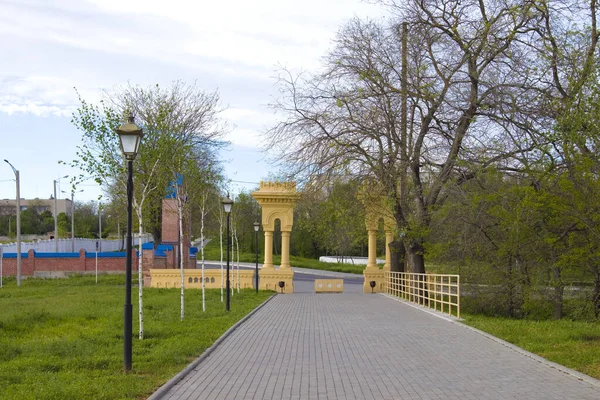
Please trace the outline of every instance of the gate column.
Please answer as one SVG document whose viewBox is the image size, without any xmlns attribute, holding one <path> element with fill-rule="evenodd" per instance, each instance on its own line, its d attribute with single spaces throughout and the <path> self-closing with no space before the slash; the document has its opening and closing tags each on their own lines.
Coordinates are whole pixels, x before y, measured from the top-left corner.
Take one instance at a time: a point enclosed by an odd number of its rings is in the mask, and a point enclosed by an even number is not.
<svg viewBox="0 0 600 400">
<path fill-rule="evenodd" d="M 263 269 L 274 269 L 273 262 L 273 237 L 274 231 L 267 231 L 263 225 L 263 229 L 265 237 L 265 247 L 264 258 L 265 256 L 264 262 Z"/>
<path fill-rule="evenodd" d="M 385 250 L 386 250 L 385 256 L 386 256 L 383 270 L 386 271 L 390 271 L 391 269 L 391 257 L 390 244 L 394 239 L 393 233 L 390 229 L 385 231 L 386 242 L 386 246 Z"/>
<path fill-rule="evenodd" d="M 368 260 L 366 268 L 368 269 L 377 268 L 376 257 L 377 249 L 376 251 L 377 234 L 377 230 L 373 229 L 368 229 Z"/>
<path fill-rule="evenodd" d="M 281 256 L 281 269 L 285 268 L 289 269 L 290 267 L 289 255 L 290 239 L 290 232 L 288 231 L 282 231 L 281 233 L 282 237 Z"/>
<path fill-rule="evenodd" d="M 265 237 L 265 258 L 263 267 L 259 274 L 260 278 L 259 289 L 264 290 L 274 290 L 278 292 L 293 293 L 293 278 L 294 274 L 289 262 L 290 235 L 293 224 L 293 212 L 295 204 L 299 197 L 295 182 L 260 182 L 260 189 L 252 194 L 262 208 L 262 224 Z M 273 264 L 272 252 L 273 248 L 273 237 L 276 219 L 280 221 L 282 238 L 281 253 L 281 265 L 277 269 Z M 281 281 L 284 285 L 283 290 L 279 285 Z"/>
</svg>

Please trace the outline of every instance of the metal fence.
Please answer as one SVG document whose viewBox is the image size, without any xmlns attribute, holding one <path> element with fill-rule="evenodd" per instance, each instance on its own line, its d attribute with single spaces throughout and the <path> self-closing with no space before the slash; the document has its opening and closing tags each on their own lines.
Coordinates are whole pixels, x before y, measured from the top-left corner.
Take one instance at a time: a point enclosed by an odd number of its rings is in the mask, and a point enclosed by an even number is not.
<svg viewBox="0 0 600 400">
<path fill-rule="evenodd" d="M 460 318 L 460 275 L 432 274 L 423 274 L 385 271 L 386 283 L 386 293 L 396 296 L 408 301 L 416 303 Z"/>
<path fill-rule="evenodd" d="M 74 251 L 78 252 L 81 248 L 88 252 L 95 252 L 96 250 L 104 252 L 120 251 L 124 249 L 126 240 L 122 239 L 110 240 L 104 239 L 100 240 L 94 239 L 74 238 Z M 25 253 L 32 249 L 38 252 L 55 252 L 55 240 L 40 240 L 33 242 L 21 242 L 21 252 Z M 71 252 L 73 247 L 72 239 L 58 239 L 58 252 Z M 3 253 L 11 253 L 16 252 L 16 243 L 0 244 Z M 142 234 L 142 243 L 152 242 L 153 238 L 151 234 Z M 139 235 L 134 235 L 133 241 L 134 246 L 138 244 L 138 240 Z M 98 242 L 98 250 L 96 247 L 96 242 Z"/>
</svg>

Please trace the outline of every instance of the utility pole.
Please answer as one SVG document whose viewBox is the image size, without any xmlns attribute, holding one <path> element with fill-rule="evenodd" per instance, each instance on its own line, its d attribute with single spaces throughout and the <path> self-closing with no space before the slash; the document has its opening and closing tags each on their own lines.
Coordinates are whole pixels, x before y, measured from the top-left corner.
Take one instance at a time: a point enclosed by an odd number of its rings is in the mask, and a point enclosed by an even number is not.
<svg viewBox="0 0 600 400">
<path fill-rule="evenodd" d="M 99 201 L 98 205 L 98 209 L 99 227 L 99 250 L 102 251 L 102 228 L 101 209 L 101 204 Z"/>
<path fill-rule="evenodd" d="M 58 252 L 58 233 L 57 212 L 57 180 L 53 180 L 54 196 L 54 243 L 55 253 Z"/>
<path fill-rule="evenodd" d="M 17 286 L 21 286 L 21 232 L 20 213 L 21 209 L 20 202 L 20 173 L 7 159 L 3 160 L 11 167 L 15 175 L 16 185 L 16 229 L 17 249 Z"/>
</svg>

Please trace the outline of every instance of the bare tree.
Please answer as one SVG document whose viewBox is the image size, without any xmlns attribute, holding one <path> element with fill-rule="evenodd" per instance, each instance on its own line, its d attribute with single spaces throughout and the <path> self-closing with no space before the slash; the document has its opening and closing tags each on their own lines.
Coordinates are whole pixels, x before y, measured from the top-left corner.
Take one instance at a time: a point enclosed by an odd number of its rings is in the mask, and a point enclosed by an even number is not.
<svg viewBox="0 0 600 400">
<path fill-rule="evenodd" d="M 530 42 L 533 29 L 539 25 L 540 15 L 533 1 L 428 1 L 411 0 L 401 3 L 393 1 L 387 4 L 399 19 L 386 23 L 354 19 L 341 29 L 333 50 L 327 55 L 324 73 L 294 75 L 284 70 L 280 76 L 281 98 L 274 106 L 284 116 L 283 120 L 267 132 L 271 148 L 279 151 L 292 173 L 299 177 L 345 174 L 356 175 L 381 187 L 396 220 L 396 235 L 405 245 L 411 272 L 424 272 L 424 242 L 433 212 L 446 197 L 445 186 L 470 180 L 477 170 L 492 165 L 509 168 L 520 162 L 519 157 L 535 149 L 529 104 L 542 93 L 539 75 L 532 74 L 524 42 Z M 407 34 L 402 35 L 401 22 L 406 22 Z M 404 58 L 401 51 L 403 36 L 406 44 Z"/>
</svg>

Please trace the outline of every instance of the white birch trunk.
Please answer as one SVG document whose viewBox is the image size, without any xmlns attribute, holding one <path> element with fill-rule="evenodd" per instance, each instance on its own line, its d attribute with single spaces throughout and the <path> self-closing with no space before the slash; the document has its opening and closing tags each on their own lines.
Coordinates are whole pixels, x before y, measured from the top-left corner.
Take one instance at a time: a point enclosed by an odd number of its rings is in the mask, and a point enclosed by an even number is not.
<svg viewBox="0 0 600 400">
<path fill-rule="evenodd" d="M 236 229 L 235 234 L 236 249 L 237 255 L 237 288 L 238 294 L 240 291 L 240 260 L 239 243 L 237 235 L 237 231 Z"/>
<path fill-rule="evenodd" d="M 221 302 L 225 301 L 224 300 L 224 280 L 223 257 L 223 211 L 222 207 L 219 207 L 219 221 L 220 243 L 220 258 L 221 280 Z"/>
<path fill-rule="evenodd" d="M 176 186 L 177 205 L 178 209 L 179 225 L 179 245 L 180 261 L 181 283 L 181 295 L 180 293 L 181 301 L 181 308 L 180 319 L 183 320 L 184 318 L 184 291 L 185 281 L 183 265 L 184 258 L 183 251 L 183 232 L 182 219 L 183 221 L 182 212 L 182 207 L 180 195 L 179 191 L 179 187 Z"/>
<path fill-rule="evenodd" d="M 204 229 L 205 207 L 205 202 L 206 200 L 205 197 L 202 199 L 201 218 L 201 257 L 202 279 L 202 308 L 204 313 L 206 311 L 205 292 L 205 270 L 204 247 Z"/>
<path fill-rule="evenodd" d="M 138 217 L 139 228 L 138 247 L 139 245 L 138 269 L 139 309 L 139 340 L 143 340 L 144 335 L 143 314 L 143 273 L 142 246 L 143 224 L 142 215 L 141 210 L 139 210 Z"/>
<path fill-rule="evenodd" d="M 152 187 L 148 186 L 148 181 L 143 185 L 143 189 L 141 195 L 141 199 L 138 203 L 136 196 L 133 196 L 133 205 L 136 211 L 138 218 L 139 231 L 138 244 L 139 248 L 138 250 L 139 254 L 138 261 L 138 282 L 139 302 L 138 306 L 139 310 L 138 312 L 139 316 L 139 340 L 143 340 L 144 336 L 143 311 L 143 267 L 142 246 L 143 224 L 143 207 L 147 194 L 156 189 L 156 186 Z M 156 167 L 158 165 L 159 159 L 157 159 L 153 166 L 148 179 L 153 175 Z M 120 235 L 120 228 L 119 233 Z"/>
<path fill-rule="evenodd" d="M 231 223 L 230 227 L 231 239 L 230 249 L 231 253 L 229 255 L 230 264 L 231 268 L 231 286 L 230 284 L 231 296 L 233 297 L 235 290 L 236 285 L 235 272 L 235 246 L 234 248 L 236 236 L 235 221 L 233 213 L 233 209 L 230 218 L 231 218 L 230 223 Z"/>
</svg>

